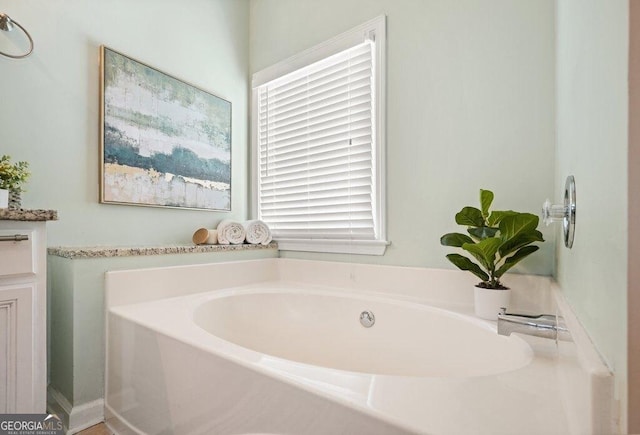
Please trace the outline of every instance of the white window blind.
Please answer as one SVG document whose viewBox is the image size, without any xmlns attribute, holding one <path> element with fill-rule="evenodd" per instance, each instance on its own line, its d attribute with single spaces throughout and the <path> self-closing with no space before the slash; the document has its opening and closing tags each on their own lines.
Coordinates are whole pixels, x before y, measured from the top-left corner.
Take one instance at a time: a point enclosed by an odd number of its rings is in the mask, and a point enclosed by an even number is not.
<svg viewBox="0 0 640 435">
<path fill-rule="evenodd" d="M 375 240 L 374 191 L 374 121 L 372 42 L 366 41 L 356 46 L 258 87 L 259 198 L 259 217 L 269 225 L 275 238 L 303 238 Z"/>
</svg>

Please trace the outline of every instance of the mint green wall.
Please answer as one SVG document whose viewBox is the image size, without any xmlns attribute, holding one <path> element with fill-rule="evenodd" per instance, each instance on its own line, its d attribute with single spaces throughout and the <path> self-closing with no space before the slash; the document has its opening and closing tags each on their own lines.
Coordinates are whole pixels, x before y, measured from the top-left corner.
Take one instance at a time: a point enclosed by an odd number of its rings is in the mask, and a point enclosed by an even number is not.
<svg viewBox="0 0 640 435">
<path fill-rule="evenodd" d="M 443 256 L 449 251 L 439 245 L 440 235 L 457 229 L 452 216 L 464 206 L 477 204 L 479 187 L 490 189 L 496 193 L 495 207 L 538 213 L 544 200 L 558 190 L 554 179 L 554 2 L 550 0 L 431 0 L 413 1 L 383 0 L 251 0 L 250 71 L 256 72 L 381 14 L 387 14 L 387 169 L 388 237 L 392 243 L 384 257 L 292 253 L 282 252 L 281 256 L 433 267 L 452 267 Z M 540 252 L 523 263 L 522 273 L 552 274 L 554 231 L 542 228 L 549 240 Z"/>
<path fill-rule="evenodd" d="M 74 369 L 74 325 L 73 321 L 74 301 L 74 280 L 73 263 L 62 258 L 49 256 L 47 260 L 48 277 L 47 284 L 48 289 L 47 296 L 48 305 L 47 309 L 48 325 L 47 350 L 48 374 L 47 379 L 70 403 L 74 403 L 73 373 Z M 99 317 L 101 313 L 94 313 Z"/>
<path fill-rule="evenodd" d="M 34 175 L 23 198 L 25 207 L 59 209 L 61 219 L 49 227 L 49 245 L 145 245 L 188 242 L 194 228 L 213 225 L 226 216 L 244 218 L 247 214 L 247 75 L 385 12 L 388 17 L 388 107 L 387 126 L 388 172 L 388 234 L 392 244 L 384 257 L 328 256 L 317 255 L 311 257 L 448 268 L 438 236 L 455 228 L 452 215 L 464 205 L 476 203 L 479 187 L 496 191 L 496 207 L 538 212 L 543 199 L 554 194 L 554 41 L 553 0 L 462 0 L 458 1 L 334 0 L 194 0 L 176 7 L 171 1 L 26 0 L 19 2 L 0 0 L 0 8 L 24 24 L 34 36 L 37 51 L 23 61 L 0 59 L 3 79 L 0 84 L 4 104 L 0 106 L 0 150 L 31 162 Z M 228 99 L 233 102 L 233 209 L 232 214 L 98 204 L 98 46 L 102 43 Z M 541 252 L 524 263 L 521 272 L 552 273 L 553 242 L 548 241 Z"/>
<path fill-rule="evenodd" d="M 48 245 L 84 246 L 89 245 L 151 245 L 189 242 L 194 229 L 205 226 L 212 227 L 224 217 L 246 218 L 247 211 L 248 0 L 190 0 L 186 2 L 167 0 L 26 0 L 22 1 L 0 0 L 0 9 L 28 29 L 35 41 L 35 51 L 30 57 L 19 61 L 0 57 L 0 96 L 0 154 L 11 154 L 15 159 L 30 161 L 33 174 L 23 198 L 23 206 L 30 208 L 49 208 L 59 210 L 60 221 L 49 225 Z M 98 204 L 99 135 L 99 46 L 103 44 L 224 98 L 232 102 L 232 213 L 224 213 Z M 0 47 L 6 47 L 6 36 L 0 35 Z"/>
<path fill-rule="evenodd" d="M 567 175 L 572 174 L 576 177 L 577 215 L 576 237 L 573 249 L 557 248 L 557 279 L 565 295 L 601 353 L 616 375 L 617 397 L 621 402 L 623 417 L 622 433 L 626 433 L 624 429 L 627 373 L 627 240 L 628 236 L 627 199 L 628 101 L 629 2 L 625 0 L 597 0 L 586 2 L 579 0 L 564 0 L 557 3 L 557 138 L 556 185 L 561 188 Z"/>
</svg>

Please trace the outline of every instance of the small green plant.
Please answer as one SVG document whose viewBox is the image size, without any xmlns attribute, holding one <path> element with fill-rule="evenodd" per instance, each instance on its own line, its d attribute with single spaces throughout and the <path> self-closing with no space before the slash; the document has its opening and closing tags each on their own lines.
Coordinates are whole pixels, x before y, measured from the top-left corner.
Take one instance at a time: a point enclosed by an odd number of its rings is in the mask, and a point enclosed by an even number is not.
<svg viewBox="0 0 640 435">
<path fill-rule="evenodd" d="M 476 287 L 492 289 L 508 289 L 500 283 L 500 279 L 506 272 L 526 257 L 540 248 L 532 243 L 544 241 L 542 233 L 536 229 L 540 220 L 536 215 L 511 211 L 489 211 L 494 198 L 492 191 L 480 189 L 480 209 L 473 207 L 465 207 L 455 215 L 455 222 L 460 225 L 466 226 L 468 235 L 460 233 L 447 233 L 440 238 L 441 245 L 461 248 L 473 257 L 477 263 L 462 255 L 453 253 L 446 256 L 455 266 L 464 271 L 469 271 L 482 280 Z"/>
<path fill-rule="evenodd" d="M 28 170 L 29 163 L 24 161 L 16 162 L 14 165 L 11 161 L 11 157 L 7 155 L 3 155 L 0 159 L 0 189 L 4 189 L 18 193 L 22 192 L 24 190 L 22 186 L 30 176 L 30 172 Z"/>
</svg>

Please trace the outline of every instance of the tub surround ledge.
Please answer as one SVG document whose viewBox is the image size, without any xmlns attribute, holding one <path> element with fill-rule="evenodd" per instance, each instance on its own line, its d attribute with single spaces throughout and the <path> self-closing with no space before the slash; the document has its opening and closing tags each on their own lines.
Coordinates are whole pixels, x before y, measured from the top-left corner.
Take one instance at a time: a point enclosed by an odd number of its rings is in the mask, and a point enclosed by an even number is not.
<svg viewBox="0 0 640 435">
<path fill-rule="evenodd" d="M 53 221 L 58 220 L 57 211 L 55 210 L 33 209 L 20 209 L 16 210 L 6 209 L 0 209 L 0 220 L 25 221 Z"/>
<path fill-rule="evenodd" d="M 144 256 L 157 255 L 199 253 L 223 252 L 252 250 L 278 249 L 277 242 L 272 242 L 267 245 L 244 244 L 238 245 L 179 245 L 148 247 L 109 247 L 105 246 L 87 247 L 48 247 L 48 254 L 69 259 L 99 258 L 116 257 Z"/>
</svg>

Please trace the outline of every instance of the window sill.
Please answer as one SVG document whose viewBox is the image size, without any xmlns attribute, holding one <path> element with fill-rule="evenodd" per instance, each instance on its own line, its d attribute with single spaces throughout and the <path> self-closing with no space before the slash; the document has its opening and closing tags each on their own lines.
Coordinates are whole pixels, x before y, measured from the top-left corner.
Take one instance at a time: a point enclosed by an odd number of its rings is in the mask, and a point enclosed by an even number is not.
<svg viewBox="0 0 640 435">
<path fill-rule="evenodd" d="M 385 241 L 357 240 L 302 239 L 277 239 L 279 251 L 299 251 L 312 252 L 335 253 L 357 254 L 364 255 L 384 255 L 386 248 L 391 242 Z"/>
</svg>

